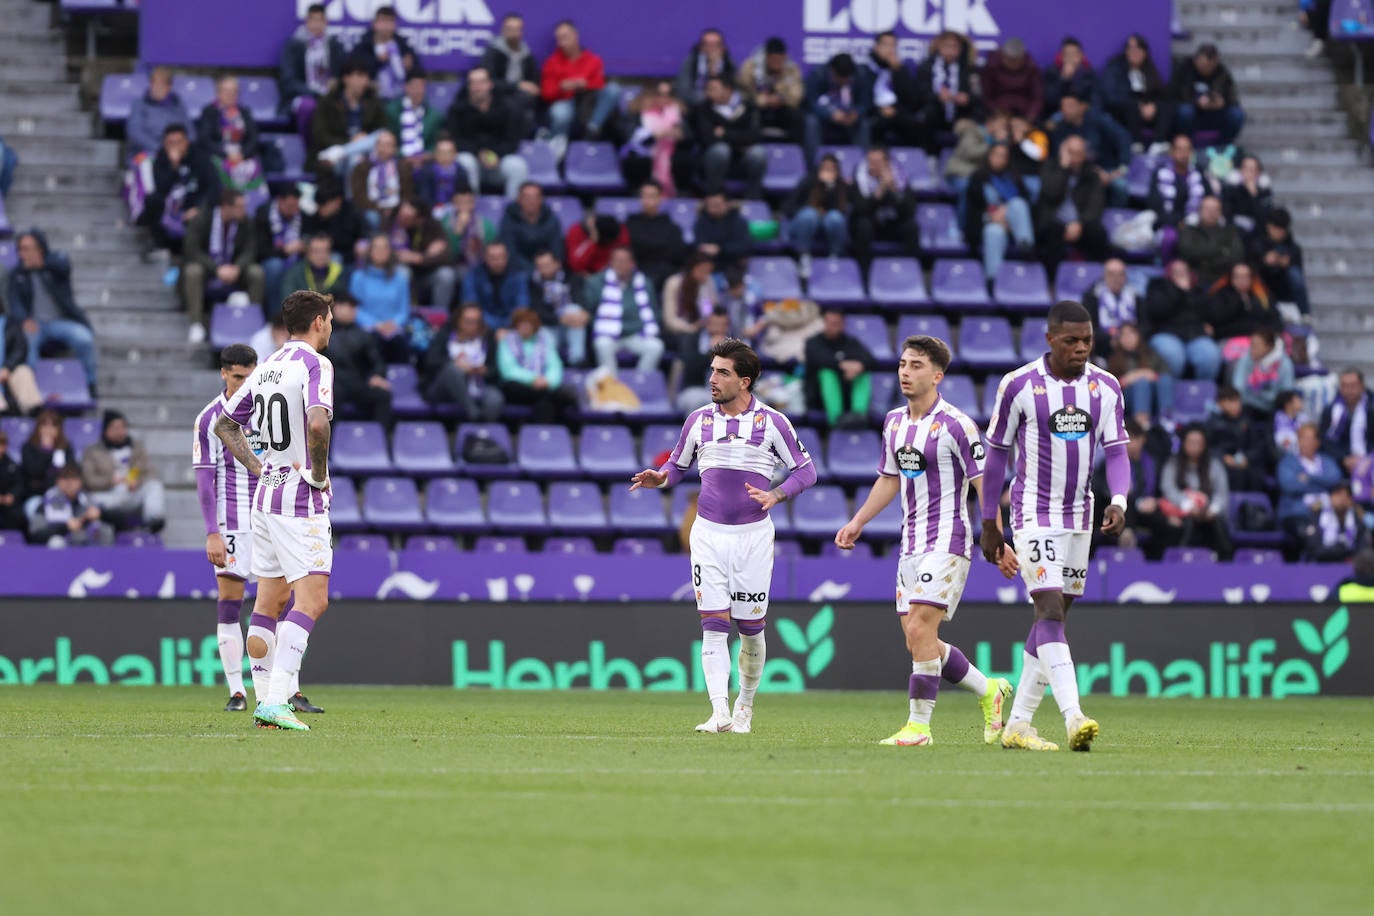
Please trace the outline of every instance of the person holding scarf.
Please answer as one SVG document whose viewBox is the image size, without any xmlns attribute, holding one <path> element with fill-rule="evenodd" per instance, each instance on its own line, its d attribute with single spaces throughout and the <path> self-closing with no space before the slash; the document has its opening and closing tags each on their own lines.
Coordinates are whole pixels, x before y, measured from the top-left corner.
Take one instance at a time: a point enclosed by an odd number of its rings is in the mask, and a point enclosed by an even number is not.
<svg viewBox="0 0 1374 916">
<path fill-rule="evenodd" d="M 216 172 L 221 186 L 238 190 L 246 196 L 248 210 L 252 212 L 269 198 L 264 167 L 260 158 L 261 152 L 258 127 L 250 109 L 239 105 L 239 86 L 236 76 L 222 76 L 216 83 L 216 100 L 203 109 L 197 125 L 197 144 L 208 157 Z"/>
<path fill-rule="evenodd" d="M 945 31 L 932 42 L 933 53 L 918 67 L 916 81 L 926 99 L 923 114 L 927 151 L 931 153 L 939 152 L 939 134 L 952 131 L 957 120 L 967 118 L 977 122 L 982 120 L 981 101 L 974 89 L 972 81 L 974 69 L 967 51 L 966 39 L 955 31 Z"/>
<path fill-rule="evenodd" d="M 617 365 L 617 354 L 627 352 L 638 357 L 637 369 L 647 371 L 656 369 L 665 350 L 652 285 L 643 273 L 637 270 L 633 255 L 628 247 L 620 247 L 613 251 L 609 268 L 589 284 L 588 301 L 596 303 L 593 324 L 594 348 L 598 366 L 613 372 Z"/>
<path fill-rule="evenodd" d="M 446 133 L 442 133 L 434 144 L 433 157 L 415 170 L 414 177 L 417 196 L 433 204 L 436 217 L 458 193 L 473 193 L 473 189 L 465 169 L 459 164 L 456 142 Z"/>
<path fill-rule="evenodd" d="M 1355 503 L 1350 485 L 1342 481 L 1331 487 L 1314 521 L 1307 529 L 1303 557 L 1304 562 L 1321 563 L 1347 563 L 1357 551 L 1370 547 L 1370 535 L 1363 518 L 1363 510 Z"/>
<path fill-rule="evenodd" d="M 426 96 L 427 80 L 423 71 L 413 70 L 406 74 L 403 93 L 386 104 L 389 127 L 398 138 L 399 154 L 418 170 L 430 157 L 443 127 L 444 113 L 428 103 Z"/>
<path fill-rule="evenodd" d="M 353 52 L 367 68 L 369 76 L 374 80 L 379 98 L 385 101 L 394 99 L 403 94 L 406 74 L 419 66 L 419 59 L 407 39 L 397 33 L 397 16 L 395 8 L 390 6 L 380 6 L 375 11 L 372 27 L 363 34 Z"/>
<path fill-rule="evenodd" d="M 1111 349 L 1111 343 L 1123 325 L 1129 323 L 1139 325 L 1140 319 L 1136 290 L 1128 282 L 1126 265 L 1121 259 L 1111 258 L 1104 263 L 1102 278 L 1085 291 L 1082 298 L 1082 304 L 1094 318 L 1094 350 L 1097 355 L 1106 357 Z"/>
<path fill-rule="evenodd" d="M 504 403 L 496 375 L 497 340 L 484 321 L 481 306 L 470 302 L 455 306 L 445 327 L 433 336 L 420 365 L 420 389 L 429 404 L 458 404 L 468 422 L 494 422 L 499 419 Z"/>
<path fill-rule="evenodd" d="M 719 77 L 728 85 L 734 84 L 736 67 L 727 47 L 722 31 L 714 27 L 703 30 L 698 41 L 692 48 L 679 71 L 675 86 L 676 96 L 688 105 L 696 105 L 706 100 L 707 81 L 712 77 Z"/>
<path fill-rule="evenodd" d="M 760 144 L 759 117 L 757 109 L 750 103 L 722 76 L 712 75 L 706 81 L 703 100 L 691 110 L 692 131 L 703 153 L 703 186 L 710 188 L 721 186 L 732 170 L 741 172 L 746 182 L 745 197 L 758 198 L 762 192 L 762 179 L 768 163 L 768 153 Z"/>
<path fill-rule="evenodd" d="M 344 46 L 337 36 L 328 35 L 325 4 L 313 3 L 307 9 L 304 23 L 295 30 L 283 48 L 279 62 L 279 81 L 283 110 L 292 114 L 302 139 L 309 143 L 313 115 L 319 101 L 328 94 L 335 79 L 341 74 L 345 57 Z"/>
<path fill-rule="evenodd" d="M 255 261 L 257 253 L 256 228 L 254 222 L 248 219 L 244 195 L 234 189 L 224 189 L 217 207 L 206 207 L 187 228 L 184 246 L 184 262 L 180 273 L 182 299 L 190 322 L 188 341 L 194 344 L 204 342 L 206 335 L 206 298 L 219 302 L 235 289 L 246 292 L 250 301 L 262 305 L 265 292 L 265 272 Z"/>
<path fill-rule="evenodd" d="M 391 218 L 401 201 L 414 197 L 414 179 L 412 163 L 397 156 L 398 146 L 395 135 L 387 131 L 380 131 L 372 155 L 358 161 L 350 176 L 351 199 L 369 231 L 374 231 Z"/>
<path fill-rule="evenodd" d="M 815 162 L 821 143 L 868 147 L 870 126 L 868 118 L 872 107 L 872 88 L 867 69 L 859 70 L 851 54 L 841 53 L 831 57 L 826 66 L 813 68 L 806 76 L 806 106 L 809 112 L 806 119 L 804 144 L 807 162 Z"/>
<path fill-rule="evenodd" d="M 1168 159 L 1157 167 L 1152 174 L 1146 202 L 1148 208 L 1156 214 L 1156 229 L 1163 232 L 1160 246 L 1167 256 L 1173 253 L 1179 226 L 1187 217 L 1197 213 L 1203 198 L 1217 191 L 1215 183 L 1200 167 L 1193 164 L 1194 148 L 1191 139 L 1184 133 L 1174 137 L 1170 146 Z"/>
<path fill-rule="evenodd" d="M 899 57 L 896 33 L 889 30 L 876 35 L 867 64 L 871 73 L 873 98 L 871 135 L 874 141 L 899 146 L 918 146 L 922 143 L 920 117 L 920 88 L 913 73 Z"/>
<path fill-rule="evenodd" d="M 1322 452 L 1341 464 L 1348 474 L 1354 474 L 1363 466 L 1368 466 L 1374 455 L 1374 399 L 1366 387 L 1363 372 L 1351 367 L 1341 371 L 1338 377 L 1338 397 L 1322 411 L 1320 422 Z"/>
<path fill-rule="evenodd" d="M 187 224 L 195 219 L 204 206 L 211 205 L 218 197 L 218 183 L 213 169 L 200 151 L 192 146 L 185 125 L 171 123 L 163 132 L 160 149 L 153 161 L 153 191 L 146 198 L 138 222 L 149 228 L 153 245 L 177 255 L 181 255 Z"/>
<path fill-rule="evenodd" d="M 288 269 L 300 261 L 305 249 L 305 243 L 302 231 L 303 216 L 300 205 L 300 189 L 292 183 L 283 186 L 272 200 L 260 206 L 255 215 L 255 227 L 258 248 L 257 259 L 264 271 L 266 300 L 265 309 L 270 312 L 280 308 L 283 279 Z"/>
<path fill-rule="evenodd" d="M 532 406 L 534 423 L 546 424 L 560 421 L 568 411 L 576 406 L 576 396 L 563 384 L 564 370 L 554 334 L 543 328 L 536 312 L 528 308 L 519 308 L 512 315 L 512 332 L 503 335 L 497 343 L 497 365 L 501 392 L 507 403 Z"/>
</svg>

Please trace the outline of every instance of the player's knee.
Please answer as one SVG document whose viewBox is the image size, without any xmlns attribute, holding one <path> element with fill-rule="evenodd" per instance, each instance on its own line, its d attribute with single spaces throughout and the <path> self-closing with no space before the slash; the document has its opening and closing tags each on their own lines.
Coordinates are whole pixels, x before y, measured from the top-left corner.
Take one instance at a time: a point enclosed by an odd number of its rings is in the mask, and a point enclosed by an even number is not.
<svg viewBox="0 0 1374 916">
<path fill-rule="evenodd" d="M 742 635 L 750 636 L 754 636 L 758 635 L 764 631 L 766 624 L 766 618 L 759 618 L 755 620 L 742 620 L 738 622 L 738 629 Z"/>
</svg>

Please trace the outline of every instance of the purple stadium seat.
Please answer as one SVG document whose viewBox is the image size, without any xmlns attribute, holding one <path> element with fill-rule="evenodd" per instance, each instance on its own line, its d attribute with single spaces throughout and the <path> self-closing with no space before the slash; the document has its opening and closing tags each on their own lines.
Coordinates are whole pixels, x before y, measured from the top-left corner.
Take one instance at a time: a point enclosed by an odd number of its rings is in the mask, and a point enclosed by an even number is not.
<svg viewBox="0 0 1374 916">
<path fill-rule="evenodd" d="M 447 112 L 462 87 L 458 81 L 442 81 L 430 79 L 426 85 L 426 101 L 428 105 L 441 112 Z"/>
<path fill-rule="evenodd" d="M 895 542 L 899 540 L 905 512 L 902 499 L 894 499 L 885 506 L 873 520 L 865 527 L 864 536 L 868 540 L 883 543 Z"/>
<path fill-rule="evenodd" d="M 102 121 L 107 125 L 122 124 L 127 120 L 133 103 L 143 95 L 147 87 L 147 78 L 139 74 L 106 74 L 102 81 L 99 103 L 99 110 Z"/>
<path fill-rule="evenodd" d="M 1281 564 L 1285 561 L 1281 550 L 1258 547 L 1243 547 L 1235 550 L 1232 559 L 1232 563 L 1257 565 L 1272 564 Z"/>
<path fill-rule="evenodd" d="M 933 300 L 941 306 L 961 311 L 990 309 L 993 304 L 987 293 L 985 277 L 980 262 L 972 259 L 946 259 L 935 262 L 931 282 L 931 295 Z"/>
<path fill-rule="evenodd" d="M 634 442 L 629 430 L 622 426 L 600 425 L 586 425 L 579 435 L 578 449 L 579 463 L 583 473 L 593 478 L 625 480 L 642 468 L 635 460 Z"/>
<path fill-rule="evenodd" d="M 921 251 L 939 256 L 948 255 L 960 256 L 968 254 L 969 250 L 964 238 L 955 207 L 946 203 L 922 203 L 917 208 L 917 218 Z"/>
<path fill-rule="evenodd" d="M 851 314 L 846 316 L 845 327 L 848 333 L 866 345 L 877 360 L 888 362 L 895 361 L 896 357 L 893 351 L 886 322 L 880 316 L 868 314 Z"/>
<path fill-rule="evenodd" d="M 550 525 L 557 531 L 572 534 L 602 534 L 608 529 L 607 518 L 600 487 L 591 482 L 559 482 L 550 485 L 548 499 L 548 512 Z"/>
<path fill-rule="evenodd" d="M 759 285 L 760 296 L 765 300 L 774 299 L 801 298 L 802 292 L 795 262 L 791 258 L 780 256 L 765 256 L 750 258 L 748 266 L 748 273 Z"/>
<path fill-rule="evenodd" d="M 1048 325 L 1047 319 L 1042 317 L 1027 317 L 1022 324 L 1019 339 L 1019 347 L 1021 362 L 1027 362 L 1043 353 L 1047 350 L 1046 336 Z"/>
<path fill-rule="evenodd" d="M 828 541 L 833 539 L 836 532 L 848 522 L 850 514 L 844 491 L 837 485 L 819 485 L 804 491 L 792 502 L 792 528 L 798 536 Z"/>
<path fill-rule="evenodd" d="M 1126 177 L 1128 191 L 1131 197 L 1142 200 L 1148 195 L 1152 176 L 1159 164 L 1160 159 L 1143 152 L 1133 154 Z"/>
<path fill-rule="evenodd" d="M 521 141 L 518 152 L 528 167 L 528 180 L 536 183 L 547 192 L 561 190 L 565 186 L 558 169 L 558 159 L 552 148 L 546 142 L 534 140 Z"/>
<path fill-rule="evenodd" d="M 462 423 L 458 428 L 455 435 L 455 454 L 461 458 L 464 443 L 469 435 L 491 439 L 501 446 L 511 458 L 509 462 L 494 464 L 471 464 L 464 462 L 463 473 L 474 478 L 505 478 L 519 476 L 519 470 L 515 462 L 515 453 L 508 429 L 500 423 Z"/>
<path fill-rule="evenodd" d="M 941 396 L 952 405 L 973 417 L 978 417 L 980 413 L 976 389 L 973 381 L 969 376 L 956 374 L 945 376 L 939 387 Z"/>
<path fill-rule="evenodd" d="M 842 177 L 847 180 L 852 180 L 857 168 L 864 160 L 864 150 L 858 146 L 821 146 L 817 152 L 817 163 L 822 156 L 833 155 L 838 159 Z"/>
<path fill-rule="evenodd" d="M 789 194 L 806 176 L 807 170 L 805 161 L 801 147 L 791 144 L 763 144 L 768 156 L 766 171 L 763 180 L 763 188 L 765 192 L 777 195 Z"/>
<path fill-rule="evenodd" d="M 829 469 L 825 459 L 823 446 L 825 439 L 817 429 L 808 427 L 802 427 L 795 430 L 800 442 L 805 445 L 816 468 L 818 478 L 825 479 L 829 477 Z"/>
<path fill-rule="evenodd" d="M 1009 369 L 1019 364 L 1019 357 L 1015 347 L 1009 322 L 1005 318 L 990 316 L 986 317 L 968 317 L 961 322 L 959 349 L 961 361 L 972 369 L 991 370 Z"/>
<path fill-rule="evenodd" d="M 7 452 L 17 462 L 21 461 L 22 447 L 31 435 L 36 424 L 33 419 L 26 417 L 0 417 L 0 429 L 4 430 L 8 437 L 9 441 Z"/>
<path fill-rule="evenodd" d="M 402 421 L 397 423 L 392 435 L 392 452 L 396 470 L 407 475 L 423 477 L 439 476 L 454 473 L 455 466 L 449 445 L 447 434 L 441 423 L 433 421 Z"/>
<path fill-rule="evenodd" d="M 758 200 L 750 200 L 746 199 L 738 201 L 738 208 L 741 216 L 747 223 L 768 222 L 774 219 L 773 212 L 765 202 Z"/>
<path fill-rule="evenodd" d="M 623 224 L 630 215 L 641 212 L 642 208 L 640 202 L 637 197 L 599 197 L 595 203 L 595 212 L 599 215 L 611 215 Z"/>
<path fill-rule="evenodd" d="M 1037 262 L 1004 261 L 994 279 L 993 295 L 999 307 L 1013 311 L 1039 311 L 1048 309 L 1052 303 L 1044 267 Z"/>
<path fill-rule="evenodd" d="M 1198 564 L 1213 564 L 1217 562 L 1217 555 L 1213 550 L 1205 548 L 1187 547 L 1176 546 L 1165 549 L 1162 558 L 1165 563 Z"/>
<path fill-rule="evenodd" d="M 684 521 L 687 509 L 691 498 L 698 495 L 700 490 L 699 485 L 691 484 L 681 484 L 670 489 L 670 515 L 671 525 L 675 528 L 680 527 Z"/>
<path fill-rule="evenodd" d="M 1094 555 L 1095 559 L 1101 560 L 1111 564 L 1116 564 L 1138 562 L 1143 562 L 1147 559 L 1142 548 L 1103 547 L 1098 549 Z"/>
<path fill-rule="evenodd" d="M 117 533 L 114 542 L 116 546 L 134 547 L 138 548 L 151 547 L 162 547 L 163 543 L 159 535 L 147 531 L 130 530 Z"/>
<path fill-rule="evenodd" d="M 95 401 L 91 396 L 85 371 L 80 362 L 74 359 L 39 359 L 33 366 L 37 386 L 47 406 L 52 407 L 61 412 L 81 412 L 95 407 Z"/>
<path fill-rule="evenodd" d="M 1084 293 L 1101 278 L 1103 265 L 1095 262 L 1084 262 L 1064 261 L 1058 267 L 1055 280 L 1055 295 L 1057 300 L 1066 300 L 1081 301 Z"/>
<path fill-rule="evenodd" d="M 545 533 L 549 525 L 542 494 L 537 483 L 530 481 L 497 481 L 490 484 L 487 491 L 488 501 L 488 516 L 492 526 L 497 530 L 515 534 L 532 534 Z"/>
<path fill-rule="evenodd" d="M 522 537 L 481 536 L 474 542 L 474 552 L 481 554 L 524 554 L 528 552 L 526 543 Z"/>
<path fill-rule="evenodd" d="M 566 426 L 537 424 L 527 424 L 519 429 L 516 454 L 517 461 L 523 473 L 537 480 L 581 477 L 582 473 L 577 464 L 570 433 Z"/>
<path fill-rule="evenodd" d="M 695 221 L 698 215 L 700 207 L 700 201 L 692 198 L 677 198 L 664 201 L 663 210 L 682 232 L 685 242 L 691 244 L 693 240 Z"/>
<path fill-rule="evenodd" d="M 943 315 L 903 315 L 898 320 L 896 328 L 896 348 L 908 337 L 919 335 L 936 337 L 952 347 L 953 335 L 948 321 Z"/>
<path fill-rule="evenodd" d="M 297 134 L 261 134 L 261 143 L 275 145 L 281 159 L 283 170 L 269 175 L 272 180 L 289 181 L 302 181 L 312 177 L 306 168 L 306 149 L 302 138 Z"/>
<path fill-rule="evenodd" d="M 210 322 L 209 336 L 211 347 L 217 351 L 233 344 L 247 343 L 264 324 L 263 312 L 260 306 L 255 304 L 238 305 L 220 304 L 213 307 Z"/>
<path fill-rule="evenodd" d="M 671 402 L 669 397 L 665 378 L 662 372 L 655 370 L 647 370 L 630 369 L 620 371 L 617 376 L 639 397 L 641 405 L 639 410 L 631 416 L 644 420 L 666 420 L 679 417 L 679 413 Z"/>
<path fill-rule="evenodd" d="M 659 458 L 663 453 L 669 453 L 675 447 L 681 431 L 680 425 L 654 423 L 646 426 L 641 434 L 639 457 L 639 469 L 646 467 L 657 467 Z"/>
<path fill-rule="evenodd" d="M 614 542 L 612 552 L 615 554 L 628 555 L 664 554 L 663 543 L 658 539 L 628 537 L 626 538 L 619 538 Z"/>
<path fill-rule="evenodd" d="M 912 147 L 894 147 L 889 150 L 889 157 L 896 169 L 906 176 L 908 187 L 920 195 L 932 189 L 935 178 L 932 173 L 930 159 L 923 149 Z"/>
<path fill-rule="evenodd" d="M 331 469 L 340 473 L 359 476 L 391 473 L 394 469 L 388 451 L 386 433 L 380 423 L 369 421 L 340 421 L 335 424 L 331 441 L 330 454 Z"/>
<path fill-rule="evenodd" d="M 499 196 L 487 195 L 478 198 L 475 211 L 490 221 L 498 227 L 510 202 Z"/>
<path fill-rule="evenodd" d="M 394 364 L 387 367 L 386 376 L 391 386 L 393 410 L 396 416 L 406 418 L 426 418 L 434 416 L 437 411 L 425 402 L 418 391 L 419 380 L 415 367 L 408 364 Z"/>
<path fill-rule="evenodd" d="M 577 191 L 596 193 L 617 193 L 623 191 L 624 185 L 614 145 L 608 142 L 575 141 L 569 144 L 564 162 L 564 172 L 568 185 Z"/>
<path fill-rule="evenodd" d="M 7 271 L 12 270 L 18 263 L 18 257 L 17 250 L 14 240 L 4 239 L 0 241 L 0 269 Z"/>
<path fill-rule="evenodd" d="M 878 257 L 873 260 L 870 266 L 868 280 L 868 295 L 873 304 L 894 309 L 907 309 L 928 306 L 930 302 L 920 264 L 916 259 L 903 257 Z"/>
<path fill-rule="evenodd" d="M 588 537 L 554 537 L 545 541 L 542 552 L 546 554 L 569 555 L 576 555 L 580 556 L 591 555 L 596 552 L 594 542 Z"/>
<path fill-rule="evenodd" d="M 418 491 L 414 479 L 401 477 L 371 477 L 364 482 L 362 505 L 363 518 L 369 527 L 386 531 L 421 531 L 427 527 L 420 508 Z"/>
<path fill-rule="evenodd" d="M 876 421 L 882 421 L 888 412 L 902 403 L 903 399 L 899 397 L 898 382 L 895 373 L 889 371 L 873 373 L 871 378 L 872 392 L 870 404 L 870 417 Z"/>
<path fill-rule="evenodd" d="M 482 508 L 481 495 L 475 482 L 469 479 L 441 478 L 429 481 L 425 491 L 426 519 L 432 529 L 448 532 L 473 532 L 487 530 L 489 526 Z"/>
<path fill-rule="evenodd" d="M 861 305 L 867 301 L 862 274 L 855 259 L 840 257 L 817 258 L 808 285 L 808 296 L 821 305 Z"/>
<path fill-rule="evenodd" d="M 439 552 L 457 552 L 457 546 L 452 537 L 429 535 L 409 535 L 404 542 L 404 549 L 408 551 Z"/>
<path fill-rule="evenodd" d="M 990 376 L 987 382 L 983 385 L 981 402 L 978 410 L 969 412 L 970 416 L 982 420 L 990 419 L 995 412 L 996 396 L 999 385 L 997 380 L 994 376 Z"/>
<path fill-rule="evenodd" d="M 331 475 L 331 494 L 329 511 L 331 525 L 336 532 L 357 531 L 365 527 L 361 515 L 355 483 L 351 478 Z"/>
<path fill-rule="evenodd" d="M 355 551 L 374 553 L 384 553 L 390 550 L 389 539 L 384 535 L 371 533 L 363 534 L 350 534 L 340 537 L 337 544 L 337 548 L 340 552 Z"/>
<path fill-rule="evenodd" d="M 1174 418 L 1181 423 L 1205 420 L 1211 404 L 1215 401 L 1217 388 L 1216 383 L 1209 380 L 1188 379 L 1176 381 L 1175 395 Z"/>
<path fill-rule="evenodd" d="M 576 196 L 562 196 L 546 195 L 545 201 L 558 218 L 564 236 L 575 225 L 579 224 L 583 218 L 583 207 L 581 202 Z"/>
<path fill-rule="evenodd" d="M 70 418 L 63 423 L 63 430 L 72 448 L 74 457 L 79 461 L 87 448 L 98 440 L 101 435 L 101 419 L 92 417 L 90 418 Z"/>
<path fill-rule="evenodd" d="M 619 533 L 634 535 L 643 534 L 654 535 L 665 533 L 670 529 L 663 497 L 659 491 L 652 489 L 640 489 L 631 491 L 624 487 L 612 487 L 610 491 L 610 526 Z"/>
<path fill-rule="evenodd" d="M 192 121 L 196 121 L 204 107 L 215 101 L 215 78 L 204 75 L 176 74 L 173 79 L 173 88 L 180 98 Z"/>
<path fill-rule="evenodd" d="M 240 105 L 251 111 L 259 126 L 286 126 L 288 120 L 279 114 L 280 102 L 279 87 L 275 78 L 264 76 L 242 76 L 240 80 Z"/>
<path fill-rule="evenodd" d="M 832 477 L 843 484 L 853 484 L 871 482 L 875 475 L 881 448 L 880 434 L 872 430 L 835 430 L 830 433 L 826 448 L 826 459 Z"/>
<path fill-rule="evenodd" d="M 1286 540 L 1284 533 L 1275 527 L 1268 530 L 1245 530 L 1240 523 L 1241 506 L 1253 504 L 1268 513 L 1270 518 L 1274 518 L 1274 505 L 1268 494 L 1261 492 L 1242 492 L 1232 491 L 1229 496 L 1227 515 L 1229 526 L 1234 543 L 1241 547 L 1264 548 L 1280 548 Z M 1252 556 L 1248 558 L 1250 562 L 1264 562 Z M 1240 560 L 1239 551 L 1233 559 Z M 1275 562 L 1282 563 L 1282 556 Z"/>
</svg>

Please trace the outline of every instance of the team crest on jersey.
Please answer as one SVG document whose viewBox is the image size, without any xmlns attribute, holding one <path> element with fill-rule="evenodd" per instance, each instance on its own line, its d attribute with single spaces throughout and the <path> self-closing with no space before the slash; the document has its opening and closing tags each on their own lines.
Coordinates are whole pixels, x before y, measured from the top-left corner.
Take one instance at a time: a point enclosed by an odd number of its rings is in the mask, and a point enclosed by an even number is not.
<svg viewBox="0 0 1374 916">
<path fill-rule="evenodd" d="M 903 476 L 912 479 L 920 478 L 926 471 L 926 462 L 923 453 L 912 445 L 905 445 L 896 450 L 895 455 L 900 472 Z"/>
<path fill-rule="evenodd" d="M 202 456 L 202 450 L 199 437 L 198 435 L 194 440 L 193 445 L 193 463 L 200 463 Z"/>
<path fill-rule="evenodd" d="M 1086 437 L 1091 429 L 1091 418 L 1089 413 L 1073 405 L 1067 405 L 1063 408 L 1053 413 L 1049 418 L 1049 431 L 1054 437 L 1067 441 L 1075 441 Z"/>
<path fill-rule="evenodd" d="M 1044 566 L 1041 566 L 1036 569 L 1034 576 L 1035 581 L 1039 583 L 1046 581 L 1047 571 Z"/>
<path fill-rule="evenodd" d="M 753 421 L 753 425 L 755 429 L 761 429 L 765 426 L 766 418 L 763 413 L 759 412 L 755 414 Z"/>
<path fill-rule="evenodd" d="M 1099 384 L 1095 381 L 1090 381 L 1087 387 L 1090 395 L 1097 396 L 1099 392 L 1098 393 Z"/>
<path fill-rule="evenodd" d="M 696 597 L 696 601 L 699 605 L 702 601 L 702 594 L 701 590 L 696 590 L 695 595 Z"/>
<path fill-rule="evenodd" d="M 930 436 L 933 437 L 937 436 L 944 425 L 937 420 L 930 425 L 929 432 Z"/>
</svg>

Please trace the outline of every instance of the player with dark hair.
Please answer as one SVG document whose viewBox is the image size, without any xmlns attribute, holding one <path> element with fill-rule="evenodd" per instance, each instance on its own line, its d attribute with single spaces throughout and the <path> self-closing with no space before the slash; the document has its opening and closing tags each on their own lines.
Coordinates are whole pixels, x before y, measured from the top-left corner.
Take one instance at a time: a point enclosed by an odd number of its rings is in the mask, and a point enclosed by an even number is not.
<svg viewBox="0 0 1374 916">
<path fill-rule="evenodd" d="M 696 731 L 750 733 L 752 726 L 752 709 L 766 659 L 765 626 L 773 564 L 775 527 L 768 511 L 784 500 L 793 498 L 816 482 L 816 468 L 788 418 L 755 399 L 751 391 L 760 374 L 760 361 L 755 351 L 739 339 L 727 338 L 713 346 L 709 383 L 713 403 L 690 413 L 668 461 L 659 469 L 644 469 L 633 476 L 631 490 L 677 485 L 695 457 L 703 480 L 690 540 L 692 579 L 703 631 L 702 667 L 713 713 Z M 731 665 L 727 646 L 731 618 L 737 621 L 741 636 L 738 662 L 740 690 L 732 713 L 727 699 Z M 770 489 L 772 473 L 779 461 L 792 472 L 780 486 Z"/>
<path fill-rule="evenodd" d="M 1000 497 L 1010 448 L 1016 445 L 1017 461 L 1011 487 L 1011 520 L 1017 557 L 1034 605 L 1034 622 L 1024 646 L 1020 681 L 1010 718 L 1002 736 L 1002 747 L 1032 750 L 1058 750 L 1058 745 L 1039 737 L 1030 720 L 1050 685 L 1065 721 L 1070 749 L 1087 752 L 1099 731 L 1098 723 L 1081 712 L 1076 673 L 1065 634 L 1065 617 L 1073 601 L 1084 594 L 1094 518 L 1091 479 L 1099 446 L 1104 450 L 1111 503 L 1105 510 L 1101 533 L 1114 536 L 1123 531 L 1131 476 L 1122 394 L 1116 377 L 1090 363 L 1093 339 L 1092 316 L 1077 302 L 1061 301 L 1048 311 L 1047 353 L 1002 378 L 986 439 L 989 449 L 982 493 L 983 525 L 981 544 L 985 559 L 1000 562 L 1006 546 L 1000 524 Z"/>
<path fill-rule="evenodd" d="M 983 714 L 985 743 L 994 744 L 1003 729 L 1002 709 L 1012 687 L 1004 678 L 990 679 L 970 663 L 961 650 L 938 639 L 939 623 L 953 618 L 966 583 L 975 537 L 967 505 L 970 486 L 980 495 L 984 449 L 976 423 L 940 396 L 938 387 L 952 358 L 948 346 L 939 338 L 917 335 L 905 339 L 898 364 L 898 381 L 907 404 L 890 411 L 885 418 L 877 478 L 867 499 L 834 539 L 840 549 L 852 549 L 864 529 L 900 492 L 904 509 L 896 590 L 897 610 L 913 661 L 909 684 L 909 719 L 905 726 L 881 744 L 905 746 L 930 746 L 933 742 L 930 723 L 941 677 L 978 695 Z M 1015 561 L 1009 553 L 1000 565 L 1009 578 L 1015 574 Z"/>
</svg>

